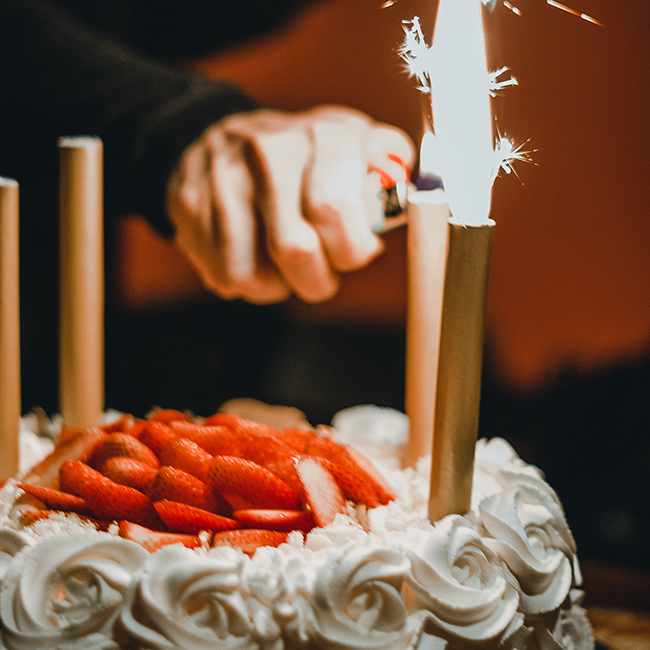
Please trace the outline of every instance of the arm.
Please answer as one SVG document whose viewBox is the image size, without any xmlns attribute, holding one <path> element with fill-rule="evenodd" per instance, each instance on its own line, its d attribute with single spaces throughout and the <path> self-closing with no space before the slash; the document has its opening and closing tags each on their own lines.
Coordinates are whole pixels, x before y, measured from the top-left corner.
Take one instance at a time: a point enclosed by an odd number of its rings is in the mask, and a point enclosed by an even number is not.
<svg viewBox="0 0 650 650">
<path fill-rule="evenodd" d="M 88 133 L 101 136 L 105 143 L 106 194 L 108 209 L 114 213 L 141 211 L 162 233 L 173 233 L 164 210 L 165 185 L 183 150 L 211 124 L 228 114 L 250 110 L 255 107 L 251 100 L 231 85 L 207 80 L 159 65 L 87 29 L 47 2 L 36 0 L 3 0 L 0 4 L 0 60 L 3 66 L 0 111 L 3 131 L 7 131 L 2 156 L 7 161 L 24 156 L 38 156 L 40 151 L 52 148 L 58 136 Z M 19 168 L 29 170 L 29 160 Z"/>
</svg>

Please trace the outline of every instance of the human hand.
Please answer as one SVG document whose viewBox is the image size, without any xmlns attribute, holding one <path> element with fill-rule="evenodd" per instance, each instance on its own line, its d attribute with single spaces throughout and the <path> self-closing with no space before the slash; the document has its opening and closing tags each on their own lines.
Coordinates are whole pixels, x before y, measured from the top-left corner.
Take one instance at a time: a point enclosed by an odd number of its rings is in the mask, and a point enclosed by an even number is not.
<svg viewBox="0 0 650 650">
<path fill-rule="evenodd" d="M 384 244 L 372 233 L 366 198 L 369 169 L 377 169 L 396 180 L 405 180 L 405 172 L 398 159 L 410 168 L 414 158 L 413 146 L 407 135 L 397 128 L 378 123 L 362 113 L 343 107 L 326 106 L 299 113 L 265 110 L 233 115 L 208 128 L 184 153 L 167 186 L 167 209 L 175 229 L 175 242 L 198 271 L 205 285 L 223 298 L 242 298 L 255 303 L 279 302 L 294 293 L 308 303 L 329 299 L 339 289 L 338 273 L 362 268 L 381 252 Z"/>
</svg>

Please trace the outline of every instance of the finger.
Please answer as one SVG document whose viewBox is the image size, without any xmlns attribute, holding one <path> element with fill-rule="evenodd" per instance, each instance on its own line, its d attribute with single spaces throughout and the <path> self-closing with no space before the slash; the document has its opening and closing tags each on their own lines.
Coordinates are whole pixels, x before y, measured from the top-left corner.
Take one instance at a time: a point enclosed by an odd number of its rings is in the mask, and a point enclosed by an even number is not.
<svg viewBox="0 0 650 650">
<path fill-rule="evenodd" d="M 255 187 L 249 169 L 245 162 L 242 141 L 238 138 L 232 138 L 220 148 L 214 158 L 211 173 L 213 187 L 215 226 L 219 237 L 217 242 L 219 273 L 230 297 L 240 297 L 259 304 L 275 302 L 286 299 L 291 293 L 287 283 L 271 262 L 260 243 L 260 234 L 255 211 Z"/>
<path fill-rule="evenodd" d="M 313 143 L 314 156 L 307 173 L 304 192 L 305 210 L 306 217 L 316 230 L 333 267 L 340 271 L 348 271 L 362 267 L 382 251 L 382 243 L 371 231 L 366 199 L 367 176 L 366 145 L 367 127 L 347 122 L 315 121 L 310 126 Z"/>
<path fill-rule="evenodd" d="M 370 129 L 368 140 L 368 148 L 367 152 L 369 168 L 380 170 L 392 180 L 391 185 L 398 181 L 408 180 L 407 170 L 411 170 L 415 159 L 415 149 L 413 143 L 405 132 L 398 128 L 382 124 L 377 124 Z"/>
<path fill-rule="evenodd" d="M 303 128 L 286 129 L 282 134 L 258 134 L 250 139 L 252 163 L 256 169 L 260 183 L 259 191 L 261 215 L 265 226 L 270 255 L 287 282 L 302 299 L 311 303 L 329 299 L 338 290 L 338 278 L 331 268 L 317 232 L 303 217 L 301 209 L 303 174 L 311 155 L 311 144 Z"/>
</svg>

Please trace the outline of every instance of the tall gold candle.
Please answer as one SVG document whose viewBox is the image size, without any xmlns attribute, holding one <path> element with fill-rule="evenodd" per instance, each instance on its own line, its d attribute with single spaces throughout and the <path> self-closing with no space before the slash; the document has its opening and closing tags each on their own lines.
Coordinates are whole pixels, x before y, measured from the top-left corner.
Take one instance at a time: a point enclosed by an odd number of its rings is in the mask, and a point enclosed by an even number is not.
<svg viewBox="0 0 650 650">
<path fill-rule="evenodd" d="M 58 143 L 60 154 L 60 280 L 61 284 L 59 394 L 60 409 L 65 423 L 70 426 L 90 426 L 98 423 L 104 408 L 104 274 L 103 251 L 103 146 L 99 137 L 62 137 Z"/>
<path fill-rule="evenodd" d="M 412 193 L 409 197 L 407 236 L 408 272 L 405 406 L 409 421 L 409 435 L 404 460 L 406 465 L 413 467 L 419 458 L 431 452 L 441 320 L 444 274 L 447 244 L 449 212 L 442 190 Z"/>
<path fill-rule="evenodd" d="M 486 225 L 459 225 L 450 221 L 444 290 L 435 412 L 429 509 L 429 519 L 434 522 L 450 514 L 466 514 L 470 508 L 475 447 L 478 431 L 485 314 L 487 299 L 488 277 L 493 221 Z"/>
<path fill-rule="evenodd" d="M 19 467 L 19 438 L 21 407 L 20 336 L 19 297 L 19 185 L 14 179 L 0 178 L 0 480 L 5 480 L 17 474 Z"/>
</svg>

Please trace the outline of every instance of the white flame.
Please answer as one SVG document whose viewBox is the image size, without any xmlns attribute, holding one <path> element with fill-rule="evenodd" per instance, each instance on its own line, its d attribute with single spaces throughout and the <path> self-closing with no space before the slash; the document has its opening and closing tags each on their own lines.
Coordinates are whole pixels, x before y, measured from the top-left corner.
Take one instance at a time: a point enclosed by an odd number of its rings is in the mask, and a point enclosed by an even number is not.
<svg viewBox="0 0 650 650">
<path fill-rule="evenodd" d="M 481 0 L 440 0 L 432 48 L 423 53 L 421 42 L 415 57 L 425 68 L 431 91 L 432 111 L 435 134 L 436 158 L 454 220 L 466 224 L 483 224 L 489 222 L 489 216 L 494 165 L 494 141 L 489 95 L 490 82 L 487 69 Z M 421 70 L 416 69 L 417 78 L 423 80 Z"/>
</svg>

